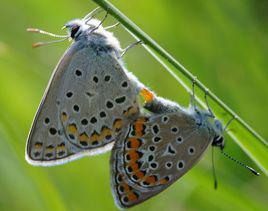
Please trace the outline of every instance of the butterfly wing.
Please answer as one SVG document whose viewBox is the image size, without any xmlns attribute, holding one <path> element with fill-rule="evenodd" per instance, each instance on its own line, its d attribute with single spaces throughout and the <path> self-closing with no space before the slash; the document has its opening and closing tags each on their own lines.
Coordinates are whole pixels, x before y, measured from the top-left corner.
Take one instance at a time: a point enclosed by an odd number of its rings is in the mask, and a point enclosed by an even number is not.
<svg viewBox="0 0 268 211">
<path fill-rule="evenodd" d="M 157 194 L 165 189 L 170 185 L 177 180 L 190 169 L 197 162 L 212 140 L 210 133 L 207 127 L 199 127 L 192 116 L 185 112 L 177 112 L 168 114 L 156 115 L 149 117 L 138 117 L 130 127 L 127 135 L 123 135 L 116 143 L 112 151 L 111 164 L 111 183 L 114 197 L 117 204 L 120 208 L 129 207 L 138 204 Z"/>
<path fill-rule="evenodd" d="M 85 155 L 90 155 L 106 151 L 112 147 L 112 143 L 116 138 L 118 133 L 124 129 L 130 118 L 140 111 L 136 97 L 135 89 L 127 77 L 123 66 L 113 53 L 97 50 L 84 42 L 77 41 L 68 49 L 60 61 L 54 72 L 35 117 L 28 139 L 26 149 L 26 158 L 28 162 L 34 165 L 54 165 L 64 163 L 75 159 Z"/>
</svg>

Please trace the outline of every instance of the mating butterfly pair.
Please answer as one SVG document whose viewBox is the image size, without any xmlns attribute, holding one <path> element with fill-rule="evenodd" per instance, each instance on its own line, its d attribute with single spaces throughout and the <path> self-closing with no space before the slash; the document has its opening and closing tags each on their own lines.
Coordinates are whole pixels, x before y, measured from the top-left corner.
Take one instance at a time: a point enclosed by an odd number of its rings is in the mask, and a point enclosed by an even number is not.
<svg viewBox="0 0 268 211">
<path fill-rule="evenodd" d="M 117 205 L 122 208 L 133 206 L 161 192 L 183 175 L 198 161 L 210 144 L 224 148 L 222 135 L 223 129 L 221 123 L 215 119 L 213 113 L 199 109 L 194 105 L 187 109 L 182 108 L 175 103 L 158 97 L 151 92 L 130 73 L 124 67 L 120 56 L 122 52 L 118 40 L 102 26 L 103 22 L 92 18 L 96 11 L 94 11 L 81 20 L 77 19 L 68 22 L 65 26 L 68 30 L 68 36 L 60 36 L 35 29 L 28 29 L 32 32 L 36 32 L 66 39 L 72 38 L 74 42 L 62 57 L 54 72 L 35 117 L 28 139 L 26 150 L 26 159 L 30 164 L 44 166 L 51 166 L 65 163 L 87 155 L 99 154 L 112 148 L 112 153 L 110 161 L 112 191 Z M 141 95 L 145 100 L 144 106 L 138 101 Z M 151 112 L 145 115 L 141 107 Z M 34 46 L 39 46 L 47 43 L 38 43 Z"/>
</svg>

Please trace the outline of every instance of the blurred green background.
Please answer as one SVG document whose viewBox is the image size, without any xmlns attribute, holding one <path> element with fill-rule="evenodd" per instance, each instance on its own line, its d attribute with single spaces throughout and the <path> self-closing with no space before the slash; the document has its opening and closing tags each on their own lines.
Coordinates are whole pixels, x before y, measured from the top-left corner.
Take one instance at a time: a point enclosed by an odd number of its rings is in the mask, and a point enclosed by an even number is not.
<svg viewBox="0 0 268 211">
<path fill-rule="evenodd" d="M 56 33 L 61 33 L 60 28 L 70 19 L 83 16 L 97 6 L 89 0 L 23 0 L 1 0 L 0 9 L 0 172 L 0 210 L 116 210 L 109 186 L 109 153 L 93 157 L 89 157 L 61 166 L 47 168 L 30 166 L 24 159 L 25 143 L 34 115 L 54 67 L 69 44 L 68 42 L 35 49 L 31 49 L 31 43 L 50 39 L 39 35 L 26 34 L 26 27 L 37 27 Z M 184 1 L 180 0 L 113 0 L 112 2 L 139 26 L 184 65 L 267 140 L 268 136 L 267 124 L 268 112 L 268 57 L 268 2 L 264 0 L 238 0 L 234 1 L 222 0 L 215 1 L 209 0 Z M 268 210 L 268 181 L 266 176 L 254 177 L 247 171 L 216 153 L 215 159 L 219 183 L 218 191 L 214 191 L 211 169 L 211 157 L 209 151 L 198 165 L 167 190 L 133 209 L 140 210 Z M 127 66 L 139 79 L 154 90 L 160 95 L 179 102 L 183 105 L 188 105 L 189 97 L 183 88 L 140 46 L 129 51 L 125 58 Z M 245 163 L 256 167 L 232 140 L 227 139 L 226 151 Z M 112 30 L 120 40 L 123 48 L 134 41 L 121 27 Z M 111 17 L 105 24 L 116 23 Z"/>
</svg>

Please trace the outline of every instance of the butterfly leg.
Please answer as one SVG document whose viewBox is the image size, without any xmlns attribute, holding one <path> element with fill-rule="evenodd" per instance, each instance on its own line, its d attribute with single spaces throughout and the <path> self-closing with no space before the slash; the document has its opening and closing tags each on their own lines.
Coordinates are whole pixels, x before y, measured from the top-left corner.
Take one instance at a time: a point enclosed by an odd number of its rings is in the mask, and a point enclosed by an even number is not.
<svg viewBox="0 0 268 211">
<path fill-rule="evenodd" d="M 101 26 L 108 16 L 108 15 L 109 14 L 107 10 L 106 13 L 104 17 L 98 25 L 92 29 L 90 33 L 94 32 L 96 30 Z M 90 19 L 91 21 L 91 18 L 90 18 L 86 21 L 86 25 Z"/>
<path fill-rule="evenodd" d="M 133 43 L 128 46 L 123 50 L 121 55 L 120 58 L 122 58 L 127 52 L 129 50 L 135 46 L 143 43 L 142 42 L 140 39 L 139 41 L 137 41 Z"/>
<path fill-rule="evenodd" d="M 116 24 L 109 26 L 108 26 L 103 29 L 107 30 L 113 28 L 114 28 L 120 25 L 120 22 L 117 22 Z"/>
<path fill-rule="evenodd" d="M 192 87 L 191 102 L 191 107 L 195 108 L 193 109 L 196 110 L 197 110 L 196 102 L 195 95 L 195 85 L 197 78 L 198 77 L 194 77 L 194 78 L 192 82 Z"/>
<path fill-rule="evenodd" d="M 227 129 L 229 126 L 233 121 L 233 120 L 237 119 L 237 115 L 234 116 L 229 120 L 225 126 L 224 125 L 223 131 L 227 131 L 231 129 Z"/>
<path fill-rule="evenodd" d="M 205 91 L 205 97 L 204 98 L 209 112 L 212 118 L 215 118 L 215 116 L 213 112 L 212 111 L 212 110 L 209 105 L 207 97 L 209 91 L 207 88 Z"/>
<path fill-rule="evenodd" d="M 98 7 L 96 8 L 85 16 L 83 19 L 84 20 L 88 21 L 94 17 L 94 16 L 103 11 L 104 10 L 100 7 Z"/>
</svg>

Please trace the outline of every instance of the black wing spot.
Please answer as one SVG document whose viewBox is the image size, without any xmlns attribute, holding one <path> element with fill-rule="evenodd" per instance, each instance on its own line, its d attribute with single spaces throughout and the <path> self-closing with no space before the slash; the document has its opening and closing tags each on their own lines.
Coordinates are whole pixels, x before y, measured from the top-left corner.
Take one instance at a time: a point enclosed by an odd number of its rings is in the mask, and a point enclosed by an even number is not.
<svg viewBox="0 0 268 211">
<path fill-rule="evenodd" d="M 88 144 L 86 141 L 80 141 L 80 144 L 85 147 L 89 145 Z"/>
<path fill-rule="evenodd" d="M 112 135 L 106 135 L 105 138 L 106 140 L 110 140 L 112 137 Z"/>
<path fill-rule="evenodd" d="M 143 157 L 143 153 L 139 151 L 135 151 L 138 153 L 139 158 L 142 158 Z M 135 162 L 138 164 L 139 168 L 142 166 L 142 163 L 137 161 Z"/>
<path fill-rule="evenodd" d="M 103 111 L 100 112 L 100 117 L 103 118 L 107 116 L 105 112 Z"/>
<path fill-rule="evenodd" d="M 172 162 L 167 162 L 165 165 L 167 169 L 168 167 L 168 169 L 172 167 Z"/>
<path fill-rule="evenodd" d="M 62 143 L 57 146 L 61 147 L 65 147 L 65 143 L 63 141 Z"/>
<path fill-rule="evenodd" d="M 162 122 L 165 123 L 167 123 L 169 119 L 167 116 L 163 116 L 162 118 Z"/>
<path fill-rule="evenodd" d="M 55 149 L 53 148 L 55 147 L 51 144 L 52 145 L 48 145 L 46 148 L 46 149 L 51 150 Z"/>
<path fill-rule="evenodd" d="M 153 150 L 154 152 L 156 148 L 154 147 L 156 146 L 151 145 L 150 147 L 149 145 L 149 150 L 153 152 Z"/>
<path fill-rule="evenodd" d="M 183 168 L 184 166 L 184 161 L 182 160 L 177 163 L 177 167 L 179 170 Z"/>
<path fill-rule="evenodd" d="M 67 98 L 71 98 L 73 95 L 73 93 L 71 92 L 67 92 L 66 94 Z"/>
<path fill-rule="evenodd" d="M 34 155 L 34 157 L 37 157 L 41 155 L 41 153 L 39 152 L 35 152 Z"/>
<path fill-rule="evenodd" d="M 104 78 L 105 83 L 106 82 L 109 82 L 111 78 L 111 76 L 110 75 L 106 75 Z"/>
<path fill-rule="evenodd" d="M 78 105 L 74 105 L 73 108 L 73 109 L 75 112 L 79 112 L 80 109 Z"/>
<path fill-rule="evenodd" d="M 160 142 L 162 139 L 163 138 L 157 136 L 153 138 L 153 142 L 156 143 Z"/>
<path fill-rule="evenodd" d="M 71 134 L 69 134 L 69 138 L 73 140 L 75 139 L 75 136 Z"/>
<path fill-rule="evenodd" d="M 121 104 L 125 102 L 126 98 L 125 96 L 121 96 L 123 97 L 116 98 L 115 101 L 117 104 Z"/>
<path fill-rule="evenodd" d="M 181 137 L 177 137 L 176 140 L 180 145 L 183 141 L 183 138 Z"/>
<path fill-rule="evenodd" d="M 156 169 L 158 166 L 159 165 L 155 162 L 151 162 L 153 163 L 150 163 L 150 165 L 152 169 Z"/>
<path fill-rule="evenodd" d="M 50 158 L 54 155 L 52 153 L 48 153 L 45 155 L 47 158 Z"/>
<path fill-rule="evenodd" d="M 138 179 L 139 179 L 137 175 L 134 174 L 131 176 L 134 181 L 138 181 Z"/>
<path fill-rule="evenodd" d="M 62 130 L 58 130 L 58 135 L 63 136 L 61 135 L 65 135 L 64 134 Z"/>
<path fill-rule="evenodd" d="M 98 121 L 97 120 L 96 117 L 92 117 L 90 120 L 91 123 L 94 124 Z"/>
<path fill-rule="evenodd" d="M 148 158 L 148 162 L 151 162 L 154 158 L 154 156 L 153 155 L 149 155 Z"/>
<path fill-rule="evenodd" d="M 154 125 L 152 128 L 154 134 L 158 134 L 158 133 L 160 130 L 158 125 Z"/>
<path fill-rule="evenodd" d="M 132 160 L 131 159 L 130 155 L 128 154 L 126 154 L 125 159 L 128 161 Z"/>
<path fill-rule="evenodd" d="M 145 181 L 144 181 L 142 182 L 143 186 L 149 186 L 151 184 Z"/>
<path fill-rule="evenodd" d="M 123 186 L 119 186 L 119 190 L 122 194 L 124 191 L 124 187 Z"/>
<path fill-rule="evenodd" d="M 171 128 L 172 133 L 177 133 L 178 132 L 178 128 L 175 126 Z"/>
<path fill-rule="evenodd" d="M 168 150 L 167 148 L 168 153 L 173 154 L 173 155 L 177 153 L 176 152 L 174 148 L 170 145 L 168 145 Z"/>
<path fill-rule="evenodd" d="M 109 109 L 113 108 L 114 105 L 113 104 L 111 101 L 107 101 L 106 103 L 106 107 Z"/>
<path fill-rule="evenodd" d="M 82 119 L 81 122 L 82 125 L 87 125 L 88 124 L 88 120 L 85 118 L 86 119 Z"/>
<path fill-rule="evenodd" d="M 117 175 L 117 177 L 116 178 L 118 183 L 122 182 L 123 180 L 121 175 Z"/>
<path fill-rule="evenodd" d="M 170 179 L 170 178 L 171 177 L 167 176 L 163 178 L 167 181 L 171 180 Z"/>
<path fill-rule="evenodd" d="M 195 153 L 195 149 L 192 145 L 190 148 L 189 146 L 188 152 L 191 156 L 192 155 Z"/>
<path fill-rule="evenodd" d="M 133 170 L 131 166 L 128 166 L 127 169 L 127 170 L 130 174 Z"/>
<path fill-rule="evenodd" d="M 125 88 L 128 87 L 128 83 L 125 81 L 120 85 Z"/>
<path fill-rule="evenodd" d="M 77 69 L 76 68 L 75 75 L 79 77 L 83 75 L 82 74 L 81 70 Z"/>
<path fill-rule="evenodd" d="M 99 80 L 97 76 L 94 76 L 93 79 L 94 82 L 97 83 L 98 83 Z"/>
<path fill-rule="evenodd" d="M 129 202 L 129 198 L 126 196 L 123 197 L 123 202 L 125 203 Z"/>
<path fill-rule="evenodd" d="M 135 130 L 133 128 L 130 134 L 131 136 L 135 136 L 136 134 Z"/>
<path fill-rule="evenodd" d="M 64 155 L 65 153 L 65 151 L 59 151 L 58 153 L 58 157 L 59 155 L 60 157 Z"/>
<path fill-rule="evenodd" d="M 99 142 L 98 141 L 94 141 L 93 140 L 92 145 L 98 145 Z"/>
<path fill-rule="evenodd" d="M 90 98 L 94 96 L 94 94 L 89 92 L 85 92 L 86 95 Z"/>
<path fill-rule="evenodd" d="M 57 132 L 58 131 L 54 128 L 50 128 L 49 131 L 51 135 L 55 135 Z"/>
<path fill-rule="evenodd" d="M 49 124 L 50 122 L 50 120 L 47 116 L 44 121 L 46 123 L 44 124 Z"/>
</svg>

